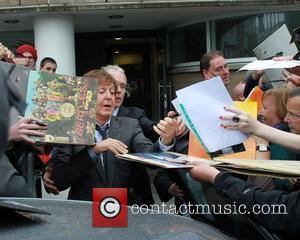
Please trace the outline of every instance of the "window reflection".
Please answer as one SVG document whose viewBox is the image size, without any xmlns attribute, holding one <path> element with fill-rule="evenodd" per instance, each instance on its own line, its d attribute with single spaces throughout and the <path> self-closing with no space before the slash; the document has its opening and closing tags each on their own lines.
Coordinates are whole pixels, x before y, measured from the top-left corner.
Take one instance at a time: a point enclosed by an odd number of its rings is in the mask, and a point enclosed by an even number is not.
<svg viewBox="0 0 300 240">
<path fill-rule="evenodd" d="M 286 14 L 282 13 L 272 13 L 270 14 L 263 14 L 259 15 L 233 19 L 224 20 L 220 20 L 216 21 L 216 47 L 223 52 L 226 58 L 233 58 L 250 57 L 255 55 L 251 50 L 263 41 L 271 34 L 286 22 Z"/>
<path fill-rule="evenodd" d="M 169 33 L 170 61 L 171 65 L 181 63 L 188 62 L 199 61 L 201 55 L 206 52 L 206 32 L 205 23 L 199 23 L 201 24 L 196 24 L 174 30 Z"/>
</svg>

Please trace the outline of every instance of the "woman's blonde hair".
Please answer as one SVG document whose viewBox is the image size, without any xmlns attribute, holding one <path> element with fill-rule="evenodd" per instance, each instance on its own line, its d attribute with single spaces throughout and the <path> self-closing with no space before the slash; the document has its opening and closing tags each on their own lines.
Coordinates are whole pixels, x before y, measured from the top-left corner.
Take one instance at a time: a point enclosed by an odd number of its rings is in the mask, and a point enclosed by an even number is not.
<svg viewBox="0 0 300 240">
<path fill-rule="evenodd" d="M 270 89 L 265 92 L 264 93 L 262 97 L 262 102 L 265 98 L 269 97 L 273 97 L 276 107 L 276 115 L 282 120 L 284 119 L 287 113 L 286 107 L 287 97 L 288 99 L 289 89 L 287 88 L 273 88 L 275 89 Z"/>
</svg>

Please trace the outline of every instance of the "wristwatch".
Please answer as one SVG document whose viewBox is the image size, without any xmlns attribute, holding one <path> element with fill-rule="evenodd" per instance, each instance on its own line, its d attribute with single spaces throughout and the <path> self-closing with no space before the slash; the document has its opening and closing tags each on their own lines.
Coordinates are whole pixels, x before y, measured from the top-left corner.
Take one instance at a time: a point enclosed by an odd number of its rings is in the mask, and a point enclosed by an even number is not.
<svg viewBox="0 0 300 240">
<path fill-rule="evenodd" d="M 266 152 L 270 151 L 270 149 L 269 145 L 265 144 L 258 144 L 256 147 L 256 151 L 262 152 Z"/>
</svg>

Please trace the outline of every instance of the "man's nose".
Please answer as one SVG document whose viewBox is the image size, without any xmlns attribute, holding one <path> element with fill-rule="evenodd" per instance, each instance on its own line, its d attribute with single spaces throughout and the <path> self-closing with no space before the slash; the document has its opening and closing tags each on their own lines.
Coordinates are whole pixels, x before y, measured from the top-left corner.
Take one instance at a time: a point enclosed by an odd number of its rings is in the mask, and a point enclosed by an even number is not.
<svg viewBox="0 0 300 240">
<path fill-rule="evenodd" d="M 112 97 L 112 95 L 110 91 L 106 91 L 105 97 L 107 98 L 105 99 L 111 99 Z"/>
<path fill-rule="evenodd" d="M 289 115 L 288 113 L 287 113 L 284 119 L 284 122 L 290 122 Z"/>
</svg>

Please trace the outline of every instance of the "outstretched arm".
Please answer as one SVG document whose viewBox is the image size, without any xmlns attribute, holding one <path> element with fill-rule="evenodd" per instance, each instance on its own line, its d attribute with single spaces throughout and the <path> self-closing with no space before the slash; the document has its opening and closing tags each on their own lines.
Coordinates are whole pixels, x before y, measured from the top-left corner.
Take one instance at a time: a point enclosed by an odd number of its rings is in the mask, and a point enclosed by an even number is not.
<svg viewBox="0 0 300 240">
<path fill-rule="evenodd" d="M 203 163 L 191 169 L 190 174 L 195 180 L 209 182 L 213 184 L 217 192 L 227 200 L 237 206 L 241 214 L 246 214 L 270 231 L 275 233 L 282 234 L 285 236 L 295 236 L 300 230 L 300 224 L 294 224 L 300 222 L 300 207 L 299 203 L 300 195 L 300 191 L 295 191 L 291 193 L 280 191 L 265 191 L 261 188 L 250 184 L 240 179 L 236 178 L 225 172 L 220 172 L 215 168 Z M 272 214 L 266 213 L 266 209 L 273 210 Z"/>
<path fill-rule="evenodd" d="M 266 125 L 252 118 L 245 112 L 240 110 L 233 107 L 225 107 L 225 110 L 231 114 L 219 116 L 221 120 L 232 120 L 234 115 L 239 115 L 239 121 L 235 123 L 232 121 L 228 123 L 221 124 L 222 127 L 229 130 L 238 130 L 247 133 L 253 134 L 257 136 L 267 140 L 270 142 L 281 145 L 285 147 L 293 149 L 300 152 L 300 135 L 295 134 L 282 131 L 272 127 Z"/>
</svg>

